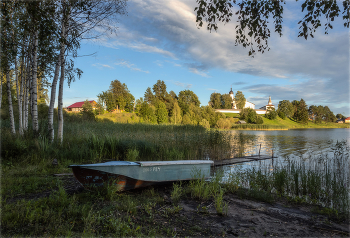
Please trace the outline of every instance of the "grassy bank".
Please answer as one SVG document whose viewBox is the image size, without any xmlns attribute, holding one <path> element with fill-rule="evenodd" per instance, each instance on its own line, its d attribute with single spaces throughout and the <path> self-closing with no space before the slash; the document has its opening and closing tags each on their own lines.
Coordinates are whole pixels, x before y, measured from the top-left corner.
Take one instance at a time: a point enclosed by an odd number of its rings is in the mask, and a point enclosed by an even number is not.
<svg viewBox="0 0 350 238">
<path fill-rule="evenodd" d="M 328 123 L 324 123 L 326 122 L 320 123 L 308 122 L 308 124 L 304 124 L 298 123 L 288 118 L 284 120 L 278 117 L 274 120 L 270 120 L 264 117 L 263 118 L 264 122 L 263 125 L 270 126 L 279 126 L 284 127 L 290 129 L 301 129 L 306 128 L 304 129 L 311 128 L 350 128 L 349 124 L 342 123 L 344 124 L 330 122 Z"/>
<path fill-rule="evenodd" d="M 170 194 L 168 198 L 152 187 L 141 190 L 119 193 L 112 187 L 107 186 L 98 191 L 78 190 L 71 189 L 75 182 L 73 178 L 54 176 L 56 174 L 71 173 L 67 166 L 71 164 L 92 163 L 107 160 L 166 160 L 189 159 L 226 159 L 233 150 L 232 141 L 237 140 L 238 144 L 244 145 L 246 138 L 241 134 L 236 138 L 226 131 L 208 130 L 198 126 L 186 126 L 106 123 L 98 122 L 78 122 L 67 119 L 65 123 L 63 143 L 51 143 L 47 140 L 44 120 L 40 126 L 41 130 L 38 136 L 28 133 L 21 137 L 10 135 L 6 121 L 1 123 L 2 144 L 1 157 L 1 233 L 5 236 L 75 236 L 79 237 L 114 236 L 193 236 L 210 235 L 207 230 L 202 230 L 196 225 L 191 226 L 194 220 L 177 215 L 183 208 L 179 201 L 192 200 L 198 203 L 197 212 L 198 217 L 208 214 L 208 206 L 214 206 L 217 216 L 226 216 L 228 203 L 223 197 L 234 194 L 244 198 L 250 198 L 271 202 L 281 198 L 289 199 L 290 203 L 309 203 L 319 205 L 319 211 L 342 220 L 349 212 L 349 174 L 343 168 L 349 167 L 348 152 L 342 143 L 335 146 L 334 157 L 317 157 L 276 166 L 270 171 L 263 167 L 244 171 L 236 171 L 227 180 L 227 184 L 220 183 L 222 173 L 218 173 L 210 184 L 203 179 L 198 171 L 193 174 L 197 179 L 187 183 L 176 183 L 170 186 Z M 173 227 L 178 227 L 186 223 L 186 231 L 176 231 Z M 52 163 L 55 158 L 59 161 L 57 165 Z"/>
<path fill-rule="evenodd" d="M 331 166 L 337 166 L 335 170 L 348 165 L 347 155 L 342 147 L 338 147 L 333 158 L 322 167 L 328 171 L 324 177 L 321 170 L 302 161 L 274 167 L 274 171 L 270 172 L 263 168 L 234 172 L 226 179 L 226 183 L 221 183 L 223 173 L 218 171 L 210 183 L 201 177 L 200 171 L 194 171 L 193 175 L 196 179 L 186 183 L 175 183 L 165 188 L 168 192 L 164 195 L 163 191 L 153 187 L 126 192 L 116 192 L 114 187 L 105 186 L 99 190 L 67 192 L 72 185 L 72 180 L 51 176 L 46 173 L 58 173 L 65 172 L 60 168 L 52 166 L 51 170 L 45 172 L 44 165 L 38 165 L 35 169 L 32 167 L 3 165 L 2 176 L 8 179 L 2 182 L 1 203 L 2 201 L 1 218 L 2 225 L 1 230 L 3 236 L 31 236 L 35 237 L 44 236 L 83 237 L 112 236 L 160 236 L 164 237 L 175 236 L 206 236 L 213 235 L 209 229 L 202 228 L 196 223 L 201 223 L 201 217 L 222 217 L 228 214 L 228 202 L 225 198 L 234 196 L 272 203 L 287 198 L 287 204 L 312 204 L 317 212 L 321 213 L 332 219 L 341 221 L 348 218 L 349 206 L 348 174 L 331 170 Z M 184 201 L 196 204 L 195 216 L 181 216 Z M 41 179 L 47 181 L 36 188 L 32 187 L 31 193 L 25 195 L 21 189 L 36 184 Z M 21 186 L 10 182 L 22 176 Z M 14 190 L 10 196 L 6 196 L 10 190 Z"/>
<path fill-rule="evenodd" d="M 233 171 L 228 179 L 229 186 L 239 188 L 246 188 L 251 196 L 269 202 L 273 201 L 273 194 L 284 197 L 294 203 L 308 203 L 317 205 L 326 208 L 322 211 L 335 215 L 349 216 L 350 207 L 349 188 L 349 168 L 350 164 L 349 157 L 349 148 L 346 147 L 346 142 L 342 141 L 335 144 L 333 148 L 334 154 L 330 157 L 324 154 L 312 156 L 308 158 L 302 158 L 290 160 L 288 158 L 283 162 L 272 164 L 267 167 L 265 166 L 251 167 L 245 170 L 237 169 Z"/>
</svg>

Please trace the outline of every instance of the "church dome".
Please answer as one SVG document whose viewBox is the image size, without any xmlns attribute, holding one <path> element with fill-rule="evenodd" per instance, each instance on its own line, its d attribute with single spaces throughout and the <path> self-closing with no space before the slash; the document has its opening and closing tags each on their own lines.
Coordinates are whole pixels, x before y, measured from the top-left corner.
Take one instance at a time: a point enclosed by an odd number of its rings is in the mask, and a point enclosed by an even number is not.
<svg viewBox="0 0 350 238">
<path fill-rule="evenodd" d="M 229 93 L 229 94 L 233 94 L 232 87 Z"/>
</svg>

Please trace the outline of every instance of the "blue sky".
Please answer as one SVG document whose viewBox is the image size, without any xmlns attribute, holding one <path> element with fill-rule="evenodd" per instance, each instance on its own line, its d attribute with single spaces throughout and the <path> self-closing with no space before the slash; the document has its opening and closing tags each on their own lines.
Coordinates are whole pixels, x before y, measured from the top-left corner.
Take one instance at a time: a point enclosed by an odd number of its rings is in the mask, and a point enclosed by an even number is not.
<svg viewBox="0 0 350 238">
<path fill-rule="evenodd" d="M 298 38 L 298 21 L 302 19 L 300 2 L 288 1 L 285 6 L 282 38 L 272 32 L 269 42 L 270 50 L 263 54 L 257 53 L 254 58 L 248 56 L 248 49 L 235 45 L 235 21 L 219 26 L 218 32 L 208 32 L 205 27 L 198 29 L 196 25 L 194 8 L 196 4 L 196 0 L 170 1 L 146 0 L 133 0 L 128 2 L 127 15 L 119 16 L 117 34 L 103 36 L 93 41 L 82 41 L 80 55 L 96 54 L 75 59 L 75 65 L 84 71 L 81 79 L 72 83 L 70 87 L 65 84 L 64 95 L 64 106 L 68 106 L 78 101 L 97 100 L 97 95 L 108 89 L 110 82 L 116 79 L 126 84 L 136 99 L 144 96 L 147 87 L 151 87 L 160 79 L 166 83 L 168 92 L 172 90 L 177 93 L 188 88 L 198 95 L 201 105 L 207 105 L 212 92 L 228 93 L 231 87 L 234 92 L 242 91 L 247 100 L 255 104 L 256 109 L 266 105 L 270 95 L 275 106 L 282 100 L 299 100 L 303 98 L 308 105 L 319 105 L 328 106 L 335 114 L 340 113 L 350 116 L 349 79 L 349 30 L 343 27 L 342 19 L 334 21 L 334 29 L 329 31 L 328 35 L 324 35 L 324 29 L 319 29 L 313 39 Z"/>
</svg>

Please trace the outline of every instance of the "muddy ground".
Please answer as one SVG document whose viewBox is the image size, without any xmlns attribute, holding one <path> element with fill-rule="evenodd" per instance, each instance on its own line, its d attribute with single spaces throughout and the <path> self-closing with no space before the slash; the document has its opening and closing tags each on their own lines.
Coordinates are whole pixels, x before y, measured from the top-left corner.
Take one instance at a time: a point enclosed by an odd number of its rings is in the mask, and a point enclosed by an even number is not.
<svg viewBox="0 0 350 238">
<path fill-rule="evenodd" d="M 165 228 L 170 228 L 172 232 L 171 236 L 184 237 L 350 237 L 349 228 L 349 219 L 333 219 L 329 217 L 312 212 L 314 207 L 307 205 L 297 205 L 288 203 L 286 200 L 280 199 L 272 204 L 241 198 L 234 194 L 225 194 L 224 201 L 228 204 L 227 215 L 219 215 L 216 211 L 215 206 L 213 201 L 203 201 L 192 199 L 188 196 L 175 203 L 171 198 L 172 184 L 164 185 L 154 186 L 154 190 L 164 198 L 164 202 L 156 206 L 153 218 L 145 220 L 140 218 L 145 215 L 145 210 L 141 206 L 133 217 L 133 223 L 146 229 L 155 226 Z M 73 176 L 65 176 L 65 189 L 70 194 L 86 192 L 82 186 L 75 180 Z M 180 208 L 178 212 L 170 214 L 167 217 L 163 211 L 176 207 Z M 30 196 L 26 196 L 26 199 L 33 199 L 41 197 L 46 197 L 50 193 L 43 193 Z M 143 189 L 137 189 L 125 193 L 135 196 L 142 193 Z"/>
</svg>

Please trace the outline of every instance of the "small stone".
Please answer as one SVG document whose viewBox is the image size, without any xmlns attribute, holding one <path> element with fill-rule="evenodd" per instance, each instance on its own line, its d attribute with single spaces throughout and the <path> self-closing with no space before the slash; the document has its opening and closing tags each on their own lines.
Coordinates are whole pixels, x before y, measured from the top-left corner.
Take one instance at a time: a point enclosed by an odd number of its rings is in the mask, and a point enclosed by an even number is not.
<svg viewBox="0 0 350 238">
<path fill-rule="evenodd" d="M 58 162 L 57 159 L 55 159 L 52 161 L 52 165 L 56 166 L 57 164 L 58 166 Z"/>
</svg>

